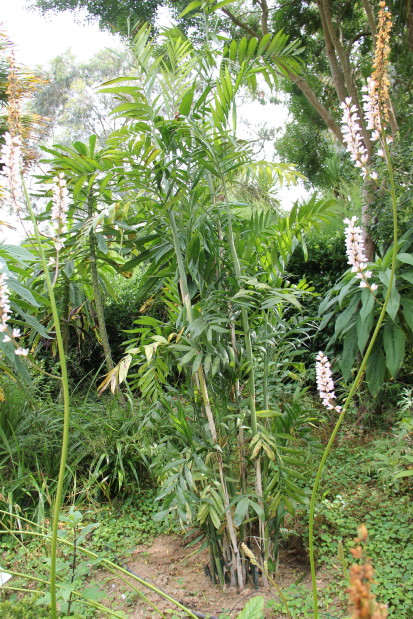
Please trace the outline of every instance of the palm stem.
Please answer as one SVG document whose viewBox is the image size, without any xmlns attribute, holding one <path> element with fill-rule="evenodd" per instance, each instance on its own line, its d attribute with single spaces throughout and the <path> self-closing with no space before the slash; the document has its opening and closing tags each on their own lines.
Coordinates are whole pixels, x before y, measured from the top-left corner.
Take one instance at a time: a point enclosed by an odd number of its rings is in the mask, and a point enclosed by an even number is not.
<svg viewBox="0 0 413 619">
<path fill-rule="evenodd" d="M 216 451 L 216 457 L 223 495 L 228 532 L 230 538 L 239 587 L 242 591 L 244 585 L 240 555 L 237 543 L 236 530 L 231 509 L 227 483 L 225 476 L 221 452 L 218 448 Z M 171 208 L 168 213 L 177 261 L 179 274 L 182 298 L 186 311 L 189 325 L 193 322 L 193 314 L 191 301 L 188 287 L 186 271 L 179 241 L 179 236 L 174 215 Z M 218 437 L 204 373 L 201 364 L 197 371 L 197 377 L 212 438 L 214 445 L 217 445 Z"/>
</svg>

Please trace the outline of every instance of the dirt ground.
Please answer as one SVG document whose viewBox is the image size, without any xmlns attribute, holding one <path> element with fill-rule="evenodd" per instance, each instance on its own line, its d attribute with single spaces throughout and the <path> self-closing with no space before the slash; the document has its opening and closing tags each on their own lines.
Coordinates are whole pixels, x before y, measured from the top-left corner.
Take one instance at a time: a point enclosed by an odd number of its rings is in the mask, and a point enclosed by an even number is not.
<svg viewBox="0 0 413 619">
<path fill-rule="evenodd" d="M 251 597 L 260 594 L 267 599 L 274 598 L 279 601 L 275 590 L 261 587 L 258 591 L 252 588 L 239 593 L 233 588 L 214 585 L 204 571 L 208 563 L 208 554 L 206 550 L 196 553 L 196 547 L 185 548 L 187 541 L 177 535 L 167 535 L 156 538 L 153 543 L 137 548 L 124 565 L 138 576 L 161 589 L 175 599 L 203 617 L 218 618 L 223 612 L 232 618 L 236 616 Z M 309 567 L 294 550 L 281 552 L 279 570 L 276 581 L 282 589 L 295 582 L 302 582 L 310 587 Z M 159 616 L 141 599 L 129 600 L 128 606 L 123 608 L 130 619 L 148 618 Z M 108 601 L 114 609 L 113 602 L 123 600 L 125 588 L 117 579 L 108 578 L 105 588 L 108 592 Z M 146 591 L 146 595 L 159 609 L 170 617 L 173 606 L 152 592 Z M 277 615 L 272 611 L 266 616 L 276 619 L 287 615 Z M 173 614 L 184 617 L 177 608 Z"/>
</svg>

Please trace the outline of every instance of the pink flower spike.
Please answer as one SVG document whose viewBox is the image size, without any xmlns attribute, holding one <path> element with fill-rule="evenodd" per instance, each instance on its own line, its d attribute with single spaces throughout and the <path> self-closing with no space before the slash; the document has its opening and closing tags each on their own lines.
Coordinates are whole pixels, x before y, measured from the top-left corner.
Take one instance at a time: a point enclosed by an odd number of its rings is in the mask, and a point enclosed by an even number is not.
<svg viewBox="0 0 413 619">
<path fill-rule="evenodd" d="M 25 205 L 23 194 L 22 172 L 21 137 L 16 135 L 12 136 L 8 131 L 4 135 L 4 144 L 1 149 L 0 166 L 5 182 L 5 191 L 2 197 L 6 205 L 12 210 L 16 209 L 19 214 Z"/>
<path fill-rule="evenodd" d="M 328 358 L 321 352 L 319 352 L 316 358 L 316 374 L 317 386 L 319 393 L 319 395 L 322 400 L 323 405 L 329 410 L 335 410 L 340 413 L 341 407 L 334 406 L 334 401 L 336 398 L 334 390 L 334 383 L 332 379 L 331 368 Z"/>
<path fill-rule="evenodd" d="M 63 173 L 59 173 L 52 188 L 53 200 L 52 212 L 51 213 L 52 223 L 56 234 L 55 245 L 56 250 L 59 251 L 64 247 L 64 242 L 61 235 L 66 231 L 67 215 L 69 200 L 69 195 Z"/>
<path fill-rule="evenodd" d="M 365 250 L 363 240 L 361 227 L 355 225 L 357 220 L 355 216 L 350 219 L 346 218 L 343 222 L 346 224 L 345 233 L 346 251 L 348 259 L 348 262 L 351 266 L 351 271 L 356 274 L 356 278 L 361 280 L 360 285 L 361 288 L 368 288 L 375 291 L 368 283 L 368 279 L 372 277 L 372 271 L 366 269 L 368 261 L 365 255 Z"/>
</svg>

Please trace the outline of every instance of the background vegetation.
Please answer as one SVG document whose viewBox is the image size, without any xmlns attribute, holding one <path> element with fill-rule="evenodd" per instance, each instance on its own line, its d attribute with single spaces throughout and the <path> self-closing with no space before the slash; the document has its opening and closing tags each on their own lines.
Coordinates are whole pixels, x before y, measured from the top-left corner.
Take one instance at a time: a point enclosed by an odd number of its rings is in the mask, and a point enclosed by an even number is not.
<svg viewBox="0 0 413 619">
<path fill-rule="evenodd" d="M 338 415 L 321 407 L 316 394 L 314 364 L 318 350 L 327 351 L 333 363 L 338 399 L 345 401 L 381 314 L 384 321 L 367 362 L 361 385 L 339 432 L 315 506 L 315 558 L 321 579 L 320 605 L 326 616 L 345 617 L 350 553 L 357 527 L 364 522 L 370 534 L 368 552 L 376 569 L 375 593 L 396 619 L 412 618 L 412 401 L 413 280 L 411 182 L 411 99 L 407 78 L 413 51 L 411 4 L 391 3 L 393 26 L 390 74 L 394 104 L 389 116 L 400 237 L 394 247 L 389 189 L 394 178 L 376 152 L 362 117 L 362 134 L 370 166 L 377 170 L 379 181 L 361 177 L 347 159 L 339 105 L 350 95 L 362 114 L 362 85 L 373 70 L 378 8 L 368 2 L 266 3 L 220 1 L 123 3 L 36 1 L 41 11 L 86 8 L 106 27 L 130 36 L 123 56 L 107 51 L 81 66 L 71 56 L 59 57 L 37 78 L 12 67 L 7 39 L 1 47 L 3 129 L 13 131 L 12 110 L 30 95 L 22 125 L 42 132 L 43 143 L 33 167 L 33 131 L 25 131 L 25 161 L 37 183 L 32 195 L 40 237 L 29 231 L 21 245 L 0 245 L 0 264 L 10 295 L 9 325 L 23 333 L 0 342 L 0 489 L 2 562 L 13 574 L 13 586 L 4 586 L 3 616 L 43 617 L 56 610 L 48 589 L 49 575 L 57 567 L 57 604 L 62 616 L 97 616 L 104 611 L 98 580 L 102 569 L 116 570 L 135 545 L 177 530 L 195 534 L 196 543 L 209 553 L 208 572 L 212 583 L 237 587 L 267 585 L 277 576 L 283 550 L 301 549 L 303 566 L 307 570 L 309 502 L 320 457 Z M 277 161 L 257 159 L 254 141 L 238 137 L 237 108 L 242 97 L 262 98 L 264 90 L 285 101 L 291 113 L 283 135 L 274 143 Z M 342 220 L 356 215 L 363 222 L 366 251 L 377 292 L 361 287 L 348 266 Z M 307 585 L 297 581 L 265 609 L 272 616 L 317 617 Z M 310 189 L 309 197 L 284 210 L 277 196 L 280 186 L 301 182 Z M 54 184 L 60 173 L 68 190 L 64 227 L 56 231 Z M 160 7 L 171 9 L 178 25 L 162 31 L 158 20 Z M 239 617 L 263 617 L 263 599 L 258 596 Z M 15 355 L 16 339 L 28 350 L 25 360 Z M 62 469 L 61 446 L 69 436 L 68 453 Z M 113 609 L 112 616 L 127 616 L 125 608 Z M 53 534 L 60 544 L 53 554 Z"/>
</svg>

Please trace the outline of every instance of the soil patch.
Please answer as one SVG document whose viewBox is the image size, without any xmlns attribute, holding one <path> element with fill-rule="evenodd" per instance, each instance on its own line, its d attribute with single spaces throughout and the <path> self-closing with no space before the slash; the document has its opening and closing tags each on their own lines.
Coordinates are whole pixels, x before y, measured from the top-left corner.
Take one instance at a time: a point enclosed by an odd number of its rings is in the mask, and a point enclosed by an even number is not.
<svg viewBox="0 0 413 619">
<path fill-rule="evenodd" d="M 196 547 L 185 548 L 187 541 L 178 535 L 165 535 L 157 538 L 151 543 L 140 547 L 125 561 L 124 566 L 143 579 L 156 586 L 187 607 L 196 612 L 208 616 L 219 617 L 223 615 L 233 618 L 237 615 L 251 597 L 262 594 L 268 600 L 272 598 L 280 601 L 275 590 L 261 587 L 257 590 L 252 587 L 239 594 L 234 588 L 213 585 L 205 570 L 209 560 L 207 549 L 195 553 Z M 310 578 L 308 565 L 293 551 L 283 550 L 280 557 L 280 567 L 277 577 L 277 584 L 283 589 L 293 583 L 300 582 L 310 588 Z M 151 618 L 159 615 L 140 598 L 126 609 L 129 619 Z M 162 612 L 170 612 L 175 607 L 149 590 L 144 593 Z M 108 601 L 119 601 L 120 583 L 115 579 L 108 579 L 107 584 L 109 590 Z M 282 614 L 276 614 L 272 611 L 267 616 L 275 619 L 287 616 Z M 180 612 L 177 608 L 173 614 L 181 617 Z"/>
</svg>

